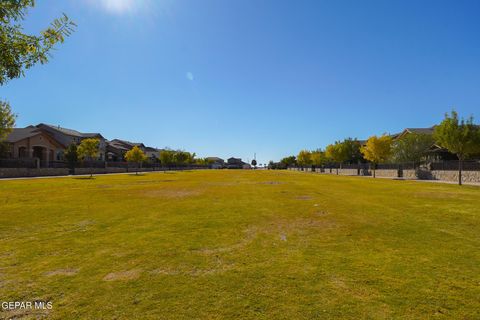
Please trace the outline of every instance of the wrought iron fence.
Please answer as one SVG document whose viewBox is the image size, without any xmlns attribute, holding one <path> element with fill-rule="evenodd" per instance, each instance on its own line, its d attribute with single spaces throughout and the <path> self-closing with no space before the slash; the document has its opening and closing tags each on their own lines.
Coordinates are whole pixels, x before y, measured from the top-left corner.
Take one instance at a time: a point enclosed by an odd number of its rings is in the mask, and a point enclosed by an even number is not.
<svg viewBox="0 0 480 320">
<path fill-rule="evenodd" d="M 0 159 L 0 168 L 35 168 L 38 166 L 37 159 Z"/>
<path fill-rule="evenodd" d="M 30 159 L 0 159 L 0 168 L 72 168 L 70 167 L 79 168 L 114 168 L 135 169 L 139 167 L 138 163 L 126 162 L 116 162 L 94 161 L 80 161 L 73 164 L 65 161 L 41 161 L 35 158 Z M 146 168 L 154 170 L 179 170 L 202 169 L 210 169 L 209 165 L 180 164 L 163 166 L 159 163 L 144 162 L 140 166 L 140 168 Z"/>
<path fill-rule="evenodd" d="M 459 161 L 453 160 L 449 161 L 435 162 L 429 163 L 427 164 L 427 168 L 431 170 L 458 170 L 459 168 Z M 480 161 L 478 160 L 468 160 L 463 162 L 462 166 L 462 170 L 467 171 L 480 171 Z"/>
<path fill-rule="evenodd" d="M 379 164 L 375 165 L 375 169 L 380 170 L 415 170 L 420 168 L 432 171 L 436 170 L 455 171 L 459 169 L 459 160 L 449 160 L 447 161 L 425 162 L 388 163 Z M 322 166 L 314 166 L 302 167 L 298 166 L 290 167 L 298 170 L 313 169 L 322 169 L 326 170 L 335 169 L 347 169 L 370 170 L 374 169 L 374 165 L 370 163 L 358 163 L 356 164 L 330 164 Z M 462 170 L 467 171 L 480 171 L 480 160 L 468 160 L 463 162 Z"/>
</svg>

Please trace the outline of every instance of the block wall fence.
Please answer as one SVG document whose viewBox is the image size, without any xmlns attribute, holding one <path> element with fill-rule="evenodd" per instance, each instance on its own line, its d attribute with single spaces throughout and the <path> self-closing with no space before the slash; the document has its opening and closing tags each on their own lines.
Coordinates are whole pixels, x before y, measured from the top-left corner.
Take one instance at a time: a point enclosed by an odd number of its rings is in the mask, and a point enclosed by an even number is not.
<svg viewBox="0 0 480 320">
<path fill-rule="evenodd" d="M 66 176 L 70 174 L 69 168 L 0 168 L 0 178 L 12 178 L 31 177 L 54 176 Z M 127 168 L 111 167 L 105 168 L 75 168 L 74 175 L 87 175 L 91 172 L 94 174 L 123 173 L 129 172 L 134 173 L 135 169 L 130 167 L 127 171 Z M 156 171 L 163 171 L 163 169 L 155 168 L 155 170 L 152 168 L 142 168 L 138 170 L 139 172 Z M 180 170 L 188 170 L 191 168 L 183 168 Z M 174 169 L 167 169 L 170 170 L 176 170 Z"/>
<path fill-rule="evenodd" d="M 416 180 L 414 179 L 425 180 L 434 180 L 452 182 L 458 182 L 458 171 L 452 170 L 433 170 L 421 169 L 413 170 L 381 169 L 376 169 L 376 177 L 383 177 Z M 358 169 L 314 168 L 316 169 L 308 168 L 290 168 L 287 170 L 298 171 L 313 172 L 323 174 L 353 176 L 372 176 L 373 174 L 372 170 L 368 169 Z M 480 171 L 462 171 L 462 181 L 468 183 L 480 183 Z"/>
</svg>

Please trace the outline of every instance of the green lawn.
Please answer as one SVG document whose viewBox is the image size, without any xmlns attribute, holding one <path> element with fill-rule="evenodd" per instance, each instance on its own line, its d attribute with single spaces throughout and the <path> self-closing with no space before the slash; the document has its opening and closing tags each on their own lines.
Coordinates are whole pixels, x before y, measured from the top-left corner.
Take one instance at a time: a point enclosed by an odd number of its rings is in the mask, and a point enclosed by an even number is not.
<svg viewBox="0 0 480 320">
<path fill-rule="evenodd" d="M 140 176 L 130 175 L 98 176 L 94 179 L 70 178 L 0 181 L 0 300 L 5 301 L 51 301 L 54 309 L 45 311 L 0 311 L 0 317 L 21 316 L 34 318 L 43 316 L 52 319 L 480 319 L 480 188 L 475 187 L 352 177 L 331 176 L 281 171 L 235 171 L 158 172 Z"/>
</svg>

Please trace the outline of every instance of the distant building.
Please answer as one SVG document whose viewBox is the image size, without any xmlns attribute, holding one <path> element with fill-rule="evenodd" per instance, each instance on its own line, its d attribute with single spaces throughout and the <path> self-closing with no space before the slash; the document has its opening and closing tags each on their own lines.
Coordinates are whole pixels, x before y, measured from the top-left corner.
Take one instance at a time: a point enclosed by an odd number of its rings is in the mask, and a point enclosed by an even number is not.
<svg viewBox="0 0 480 320">
<path fill-rule="evenodd" d="M 127 140 L 115 139 L 107 142 L 107 161 L 123 161 L 125 153 L 132 149 L 133 147 L 137 146 L 141 150 L 146 153 L 147 147 L 143 143 L 126 141 Z"/>
<path fill-rule="evenodd" d="M 148 159 L 149 159 L 153 162 L 155 162 L 159 161 L 160 157 L 160 152 L 163 150 L 151 147 L 145 147 L 145 151 L 144 151 Z"/>
<path fill-rule="evenodd" d="M 427 153 L 427 160 L 430 161 L 454 160 L 458 160 L 458 157 L 454 154 L 450 153 L 447 149 L 443 148 L 435 143 L 433 143 Z M 401 132 L 397 134 L 392 135 L 393 140 L 397 140 L 409 135 L 410 134 L 418 134 L 433 135 L 434 133 L 435 126 L 427 128 L 406 128 Z"/>
<path fill-rule="evenodd" d="M 39 159 L 42 166 L 48 166 L 51 161 L 64 161 L 64 153 L 66 148 L 72 144 L 80 144 L 83 139 L 90 138 L 94 138 L 99 140 L 99 152 L 97 160 L 104 161 L 124 161 L 124 154 L 137 145 L 151 161 L 158 161 L 161 149 L 154 148 L 145 146 L 143 143 L 134 142 L 118 139 L 108 141 L 99 133 L 83 133 L 76 130 L 48 124 L 41 123 L 35 126 L 31 125 L 24 128 L 14 128 L 10 134 L 6 137 L 7 149 L 7 158 L 14 159 Z"/>
<path fill-rule="evenodd" d="M 227 158 L 227 163 L 226 167 L 229 169 L 243 169 L 246 164 L 246 163 L 241 160 L 241 158 L 236 158 L 232 157 L 228 159 Z"/>
<path fill-rule="evenodd" d="M 447 149 L 441 147 L 434 142 L 427 152 L 427 160 L 430 161 L 456 160 L 459 158 L 454 154 L 450 153 Z M 425 128 L 407 128 L 400 132 L 395 134 L 391 134 L 390 136 L 394 141 L 405 137 L 410 134 L 420 134 L 433 135 L 434 133 L 435 126 Z M 362 146 L 366 145 L 367 140 L 358 140 Z"/>
<path fill-rule="evenodd" d="M 222 159 L 218 157 L 206 157 L 208 158 L 204 158 L 210 163 L 210 167 L 213 169 L 220 169 L 225 167 L 225 161 Z"/>
<path fill-rule="evenodd" d="M 99 133 L 82 133 L 78 131 L 72 129 L 64 128 L 59 126 L 44 124 L 42 123 L 36 126 L 50 133 L 53 137 L 56 140 L 66 147 L 72 143 L 79 144 L 84 139 L 90 138 L 94 138 L 99 140 L 99 151 L 98 160 L 105 160 L 106 148 L 106 139 Z M 63 159 L 63 153 L 61 157 Z"/>
<path fill-rule="evenodd" d="M 30 126 L 23 128 L 14 128 L 10 134 L 6 137 L 7 147 L 7 157 L 15 159 L 39 159 L 42 166 L 48 166 L 51 161 L 64 161 L 64 151 L 71 143 L 79 144 L 83 139 L 90 138 L 96 138 L 100 141 L 99 146 L 99 156 L 98 160 L 104 160 L 106 151 L 106 140 L 100 133 L 82 133 L 78 131 L 57 126 L 45 124 L 42 123 L 36 126 Z"/>
<path fill-rule="evenodd" d="M 67 147 L 57 140 L 48 132 L 34 126 L 29 126 L 25 128 L 16 128 L 6 137 L 7 149 L 7 158 L 20 159 L 28 159 L 37 158 L 44 164 L 48 164 L 50 161 L 61 160 L 63 159 L 63 151 Z"/>
</svg>

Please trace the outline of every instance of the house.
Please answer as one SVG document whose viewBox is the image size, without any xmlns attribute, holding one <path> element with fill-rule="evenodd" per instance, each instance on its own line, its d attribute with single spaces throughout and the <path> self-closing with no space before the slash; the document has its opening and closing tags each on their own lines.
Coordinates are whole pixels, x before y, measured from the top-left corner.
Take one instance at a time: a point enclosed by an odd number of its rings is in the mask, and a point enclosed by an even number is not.
<svg viewBox="0 0 480 320">
<path fill-rule="evenodd" d="M 123 161 L 125 153 L 131 149 L 136 146 L 140 148 L 144 153 L 146 148 L 143 143 L 138 143 L 117 139 L 106 142 L 106 153 L 107 157 L 106 157 L 108 161 Z"/>
<path fill-rule="evenodd" d="M 58 142 L 66 147 L 71 144 L 79 144 L 84 139 L 91 138 L 95 138 L 99 140 L 99 151 L 98 160 L 105 160 L 106 150 L 106 139 L 99 133 L 82 133 L 78 131 L 71 129 L 65 128 L 58 126 L 50 125 L 41 123 L 35 127 L 43 130 L 47 132 Z M 63 160 L 63 154 L 57 160 Z"/>
<path fill-rule="evenodd" d="M 143 143 L 126 141 L 126 140 L 115 139 L 109 142 L 112 143 L 116 145 L 126 149 L 129 150 L 136 146 L 139 147 L 144 153 L 146 147 Z"/>
<path fill-rule="evenodd" d="M 409 134 L 415 133 L 416 134 L 422 134 L 433 135 L 435 126 L 431 126 L 433 127 L 425 128 L 407 128 L 402 131 L 402 132 L 392 135 L 392 137 L 395 141 L 395 139 L 399 139 Z"/>
<path fill-rule="evenodd" d="M 456 160 L 459 158 L 454 154 L 450 153 L 447 149 L 443 148 L 434 142 L 427 152 L 427 160 L 430 161 Z M 407 136 L 410 134 L 417 134 L 434 135 L 435 126 L 427 128 L 406 128 L 401 132 L 391 137 L 395 140 L 397 140 Z"/>
<path fill-rule="evenodd" d="M 125 154 L 129 149 L 123 146 L 124 145 L 117 144 L 114 142 L 106 140 L 106 160 L 109 161 L 122 161 L 124 160 L 124 156 Z"/>
<path fill-rule="evenodd" d="M 227 168 L 230 169 L 243 169 L 246 164 L 246 163 L 241 160 L 241 158 L 236 158 L 232 157 L 228 159 L 227 160 Z"/>
<path fill-rule="evenodd" d="M 451 153 L 447 150 L 434 143 L 433 143 L 427 152 L 427 160 L 430 161 L 456 160 L 458 160 L 457 156 Z M 433 135 L 435 126 L 424 128 L 406 128 L 398 133 L 389 135 L 393 141 L 401 139 L 411 134 L 418 134 Z M 359 140 L 359 142 L 362 146 L 366 146 L 367 140 Z"/>
<path fill-rule="evenodd" d="M 151 147 L 146 146 L 148 147 L 145 147 L 145 151 L 144 151 L 148 159 L 149 159 L 153 162 L 157 162 L 160 158 L 160 152 L 163 150 Z"/>
<path fill-rule="evenodd" d="M 7 157 L 15 159 L 40 159 L 40 166 L 48 166 L 51 161 L 64 161 L 64 150 L 72 143 L 79 144 L 83 139 L 90 138 L 96 138 L 100 140 L 99 149 L 99 160 L 103 160 L 105 155 L 105 147 L 106 149 L 105 139 L 98 133 L 82 133 L 75 130 L 65 128 L 58 126 L 48 125 L 42 123 L 36 126 L 30 126 L 23 128 L 14 128 L 10 134 L 6 137 L 7 147 Z"/>
<path fill-rule="evenodd" d="M 29 126 L 25 128 L 14 128 L 10 134 L 6 137 L 7 149 L 7 158 L 20 159 L 32 159 L 34 158 L 39 159 L 42 166 L 48 166 L 49 162 L 63 159 L 63 152 L 66 147 L 65 145 L 56 139 L 47 131 L 34 126 Z"/>
<path fill-rule="evenodd" d="M 210 168 L 215 169 L 220 169 L 225 167 L 225 161 L 222 159 L 218 157 L 208 157 L 206 158 L 205 158 L 208 162 L 210 164 Z"/>
</svg>

